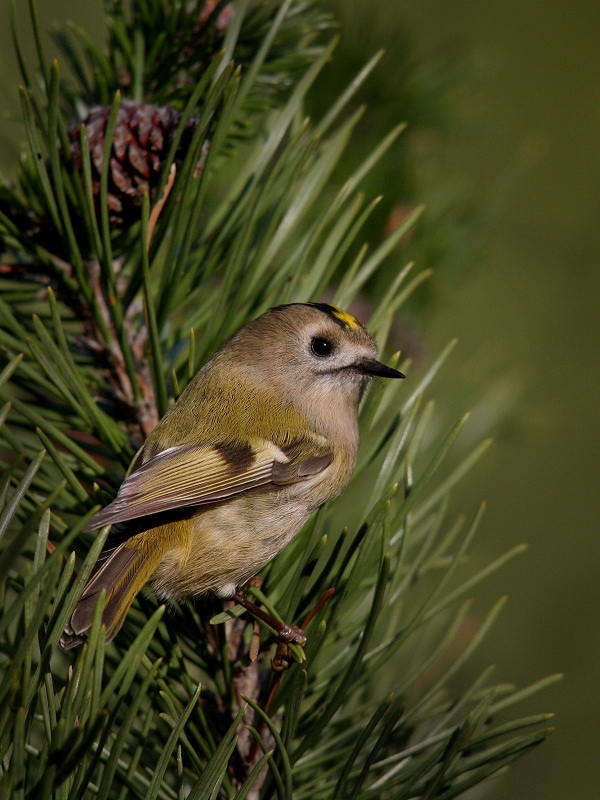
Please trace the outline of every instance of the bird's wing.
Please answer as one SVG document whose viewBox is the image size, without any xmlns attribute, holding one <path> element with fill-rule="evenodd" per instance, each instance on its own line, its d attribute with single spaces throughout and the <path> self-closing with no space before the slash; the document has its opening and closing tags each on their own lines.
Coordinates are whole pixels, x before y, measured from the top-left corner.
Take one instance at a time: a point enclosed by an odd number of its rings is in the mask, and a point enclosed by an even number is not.
<svg viewBox="0 0 600 800">
<path fill-rule="evenodd" d="M 94 530 L 100 527 L 174 509 L 224 500 L 234 495 L 269 484 L 280 486 L 298 482 L 319 473 L 328 467 L 333 458 L 331 453 L 308 442 L 301 446 L 287 447 L 282 450 L 271 442 L 262 440 L 250 446 L 223 445 L 178 445 L 162 451 L 134 470 L 125 479 L 112 503 L 92 517 L 85 530 Z"/>
</svg>

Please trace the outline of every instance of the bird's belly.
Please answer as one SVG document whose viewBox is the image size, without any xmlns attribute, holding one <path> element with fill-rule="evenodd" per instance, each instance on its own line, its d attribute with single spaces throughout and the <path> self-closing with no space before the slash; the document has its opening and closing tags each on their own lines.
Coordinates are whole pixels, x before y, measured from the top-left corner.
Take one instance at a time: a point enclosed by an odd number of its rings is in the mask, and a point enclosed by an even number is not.
<svg viewBox="0 0 600 800">
<path fill-rule="evenodd" d="M 168 551 L 151 579 L 152 588 L 160 598 L 177 599 L 211 590 L 222 596 L 230 596 L 237 587 L 254 575 L 280 551 L 295 536 L 310 514 L 310 509 L 297 499 L 258 493 L 240 497 L 202 508 L 192 517 L 178 524 L 186 526 L 179 544 Z"/>
</svg>

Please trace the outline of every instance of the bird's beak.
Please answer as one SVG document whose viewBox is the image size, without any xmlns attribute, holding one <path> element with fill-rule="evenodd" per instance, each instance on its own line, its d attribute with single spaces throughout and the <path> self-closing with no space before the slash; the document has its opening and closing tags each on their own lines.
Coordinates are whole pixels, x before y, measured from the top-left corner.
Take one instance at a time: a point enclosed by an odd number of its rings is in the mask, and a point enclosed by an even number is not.
<svg viewBox="0 0 600 800">
<path fill-rule="evenodd" d="M 399 371 L 380 362 L 374 359 L 368 358 L 364 358 L 353 367 L 358 371 L 364 374 L 375 377 L 396 378 L 405 378 L 405 375 Z"/>
</svg>

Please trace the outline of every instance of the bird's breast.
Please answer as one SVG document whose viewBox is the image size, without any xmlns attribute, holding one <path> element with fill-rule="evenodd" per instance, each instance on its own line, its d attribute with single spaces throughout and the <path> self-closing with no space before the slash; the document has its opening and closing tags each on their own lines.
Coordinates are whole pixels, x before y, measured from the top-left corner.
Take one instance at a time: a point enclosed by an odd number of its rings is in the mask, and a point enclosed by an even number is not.
<svg viewBox="0 0 600 800">
<path fill-rule="evenodd" d="M 336 453 L 332 462 L 323 472 L 293 484 L 276 489 L 255 490 L 221 502 L 199 507 L 191 516 L 172 524 L 179 526 L 177 536 L 168 535 L 176 543 L 167 553 L 152 577 L 152 586 L 159 597 L 177 599 L 211 590 L 222 596 L 230 596 L 236 588 L 254 575 L 293 539 L 313 511 L 324 502 L 340 493 L 348 481 L 354 465 L 353 460 Z"/>
<path fill-rule="evenodd" d="M 307 504 L 289 496 L 287 491 L 250 494 L 199 509 L 194 515 L 180 523 L 185 525 L 185 536 L 167 554 L 153 575 L 152 586 L 159 597 L 177 599 L 211 590 L 223 596 L 229 596 L 237 587 L 253 576 L 281 550 L 286 546 L 300 529 L 310 514 Z"/>
</svg>

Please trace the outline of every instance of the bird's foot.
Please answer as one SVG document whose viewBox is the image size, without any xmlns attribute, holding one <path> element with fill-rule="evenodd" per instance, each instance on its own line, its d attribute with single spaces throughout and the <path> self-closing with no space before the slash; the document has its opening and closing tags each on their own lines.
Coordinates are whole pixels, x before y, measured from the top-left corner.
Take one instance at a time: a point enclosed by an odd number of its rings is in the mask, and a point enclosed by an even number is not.
<svg viewBox="0 0 600 800">
<path fill-rule="evenodd" d="M 293 626 L 282 622 L 266 612 L 239 592 L 234 593 L 231 597 L 234 601 L 248 610 L 256 617 L 264 622 L 278 634 L 278 639 L 276 652 L 272 662 L 272 668 L 279 673 L 289 668 L 293 660 L 292 651 L 290 645 L 298 645 L 303 648 L 307 642 L 307 637 L 305 631 L 306 626 L 318 612 L 333 593 L 335 589 L 331 588 L 325 592 L 315 606 L 299 626 Z"/>
</svg>

